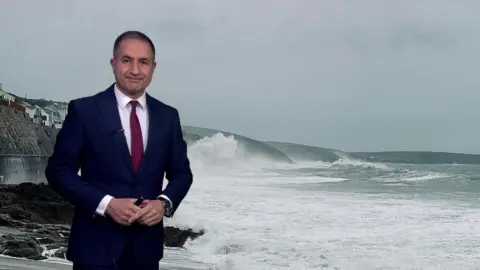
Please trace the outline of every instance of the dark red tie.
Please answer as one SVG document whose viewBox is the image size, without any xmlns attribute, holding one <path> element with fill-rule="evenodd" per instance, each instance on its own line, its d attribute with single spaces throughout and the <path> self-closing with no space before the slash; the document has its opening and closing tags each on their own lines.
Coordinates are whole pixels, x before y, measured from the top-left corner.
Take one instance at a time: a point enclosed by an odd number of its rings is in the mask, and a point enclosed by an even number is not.
<svg viewBox="0 0 480 270">
<path fill-rule="evenodd" d="M 130 118 L 131 140 L 131 151 L 132 161 L 136 172 L 138 172 L 144 153 L 143 141 L 141 128 L 140 123 L 138 117 L 136 113 L 136 108 L 138 104 L 138 101 L 130 101 L 132 108 Z"/>
</svg>

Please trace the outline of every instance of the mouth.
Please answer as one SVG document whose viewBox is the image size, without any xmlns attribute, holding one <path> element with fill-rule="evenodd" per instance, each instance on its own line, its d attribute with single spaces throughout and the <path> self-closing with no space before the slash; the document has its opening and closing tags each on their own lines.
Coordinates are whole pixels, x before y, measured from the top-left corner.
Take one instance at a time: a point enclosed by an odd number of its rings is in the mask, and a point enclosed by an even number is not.
<svg viewBox="0 0 480 270">
<path fill-rule="evenodd" d="M 127 78 L 128 81 L 132 82 L 137 83 L 142 81 L 142 79 L 131 78 Z"/>
</svg>

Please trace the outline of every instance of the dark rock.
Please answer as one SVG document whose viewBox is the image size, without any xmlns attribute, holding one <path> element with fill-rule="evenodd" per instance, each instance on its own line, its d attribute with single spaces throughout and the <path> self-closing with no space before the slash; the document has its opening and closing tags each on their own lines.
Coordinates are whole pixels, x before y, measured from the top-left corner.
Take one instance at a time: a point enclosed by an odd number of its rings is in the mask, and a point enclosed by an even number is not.
<svg viewBox="0 0 480 270">
<path fill-rule="evenodd" d="M 73 206 L 70 204 L 56 193 L 46 184 L 21 183 L 17 185 L 0 185 L 0 214 L 7 214 L 15 220 L 22 221 L 44 224 L 50 223 L 53 224 L 69 224 L 73 216 Z"/>
<path fill-rule="evenodd" d="M 61 247 L 55 251 L 52 255 L 52 257 L 63 258 L 61 259 L 66 259 L 66 249 L 65 247 Z"/>
<path fill-rule="evenodd" d="M 56 194 L 48 185 L 42 184 L 23 183 L 18 185 L 0 185 L 0 226 L 14 228 L 22 233 L 7 234 L 0 237 L 0 254 L 37 260 L 45 259 L 47 257 L 54 257 L 65 258 L 65 256 L 69 233 L 69 225 L 73 217 L 73 206 Z M 167 226 L 165 229 L 165 246 L 172 247 L 183 247 L 186 241 L 189 239 L 193 240 L 204 234 L 204 231 L 196 232 L 190 229 L 186 230 Z"/>
<path fill-rule="evenodd" d="M 166 236 L 168 236 L 165 240 L 165 246 L 172 247 L 183 247 L 183 246 L 188 239 L 189 239 L 193 240 L 202 235 L 203 235 L 203 232 L 194 232 L 192 229 L 184 230 L 178 228 L 172 227 L 166 227 L 164 228 Z"/>
<path fill-rule="evenodd" d="M 43 249 L 38 241 L 31 235 L 26 235 L 11 234 L 7 235 L 0 236 L 0 253 L 6 255 L 14 257 L 21 257 L 29 259 L 38 260 L 46 259 L 46 257 L 42 255 Z"/>
</svg>

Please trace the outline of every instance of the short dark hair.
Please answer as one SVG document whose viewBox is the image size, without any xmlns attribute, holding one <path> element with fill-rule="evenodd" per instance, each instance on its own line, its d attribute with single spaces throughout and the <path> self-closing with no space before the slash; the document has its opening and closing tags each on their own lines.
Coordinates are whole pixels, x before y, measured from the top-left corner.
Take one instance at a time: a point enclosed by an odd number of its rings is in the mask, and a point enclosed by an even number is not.
<svg viewBox="0 0 480 270">
<path fill-rule="evenodd" d="M 148 43 L 152 50 L 154 60 L 155 58 L 155 53 L 156 53 L 154 44 L 153 43 L 149 37 L 145 34 L 139 31 L 135 31 L 131 30 L 132 31 L 128 31 L 124 32 L 115 39 L 113 50 L 113 56 L 116 57 L 120 44 L 123 40 L 132 39 L 136 39 L 144 41 Z"/>
</svg>

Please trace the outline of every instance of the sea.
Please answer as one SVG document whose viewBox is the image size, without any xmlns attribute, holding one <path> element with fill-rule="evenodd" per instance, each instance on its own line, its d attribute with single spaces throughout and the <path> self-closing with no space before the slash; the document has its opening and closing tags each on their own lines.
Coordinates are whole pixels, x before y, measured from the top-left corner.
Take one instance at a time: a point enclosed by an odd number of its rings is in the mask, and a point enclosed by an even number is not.
<svg viewBox="0 0 480 270">
<path fill-rule="evenodd" d="M 185 248 L 189 258 L 213 269 L 251 270 L 262 269 L 350 269 L 354 270 L 395 269 L 480 269 L 480 155 L 468 155 L 445 153 L 401 152 L 369 153 L 350 153 L 331 149 L 284 143 L 264 142 L 236 134 L 186 126 L 183 133 L 188 143 L 188 153 L 194 175 L 193 185 L 173 218 L 165 221 L 167 225 L 206 231 L 204 236 L 186 243 Z"/>
<path fill-rule="evenodd" d="M 189 154 L 195 176 L 191 190 L 171 222 L 178 226 L 193 227 L 206 230 L 206 235 L 186 244 L 195 259 L 214 264 L 219 269 L 353 269 L 357 270 L 382 269 L 480 269 L 480 164 L 425 164 L 374 162 L 329 149 L 321 149 L 315 154 L 311 147 L 296 145 L 278 147 L 284 154 L 296 157 L 290 163 L 275 157 L 278 153 L 251 153 L 255 148 L 249 138 L 211 131 L 203 132 L 192 128 L 190 134 L 200 134 L 201 138 L 190 145 Z M 438 161 L 433 154 L 411 153 L 411 160 L 419 159 Z M 457 160 L 463 160 L 466 156 L 458 155 Z M 403 159 L 407 153 L 397 153 Z M 393 153 L 389 157 L 384 159 L 392 160 Z"/>
</svg>

